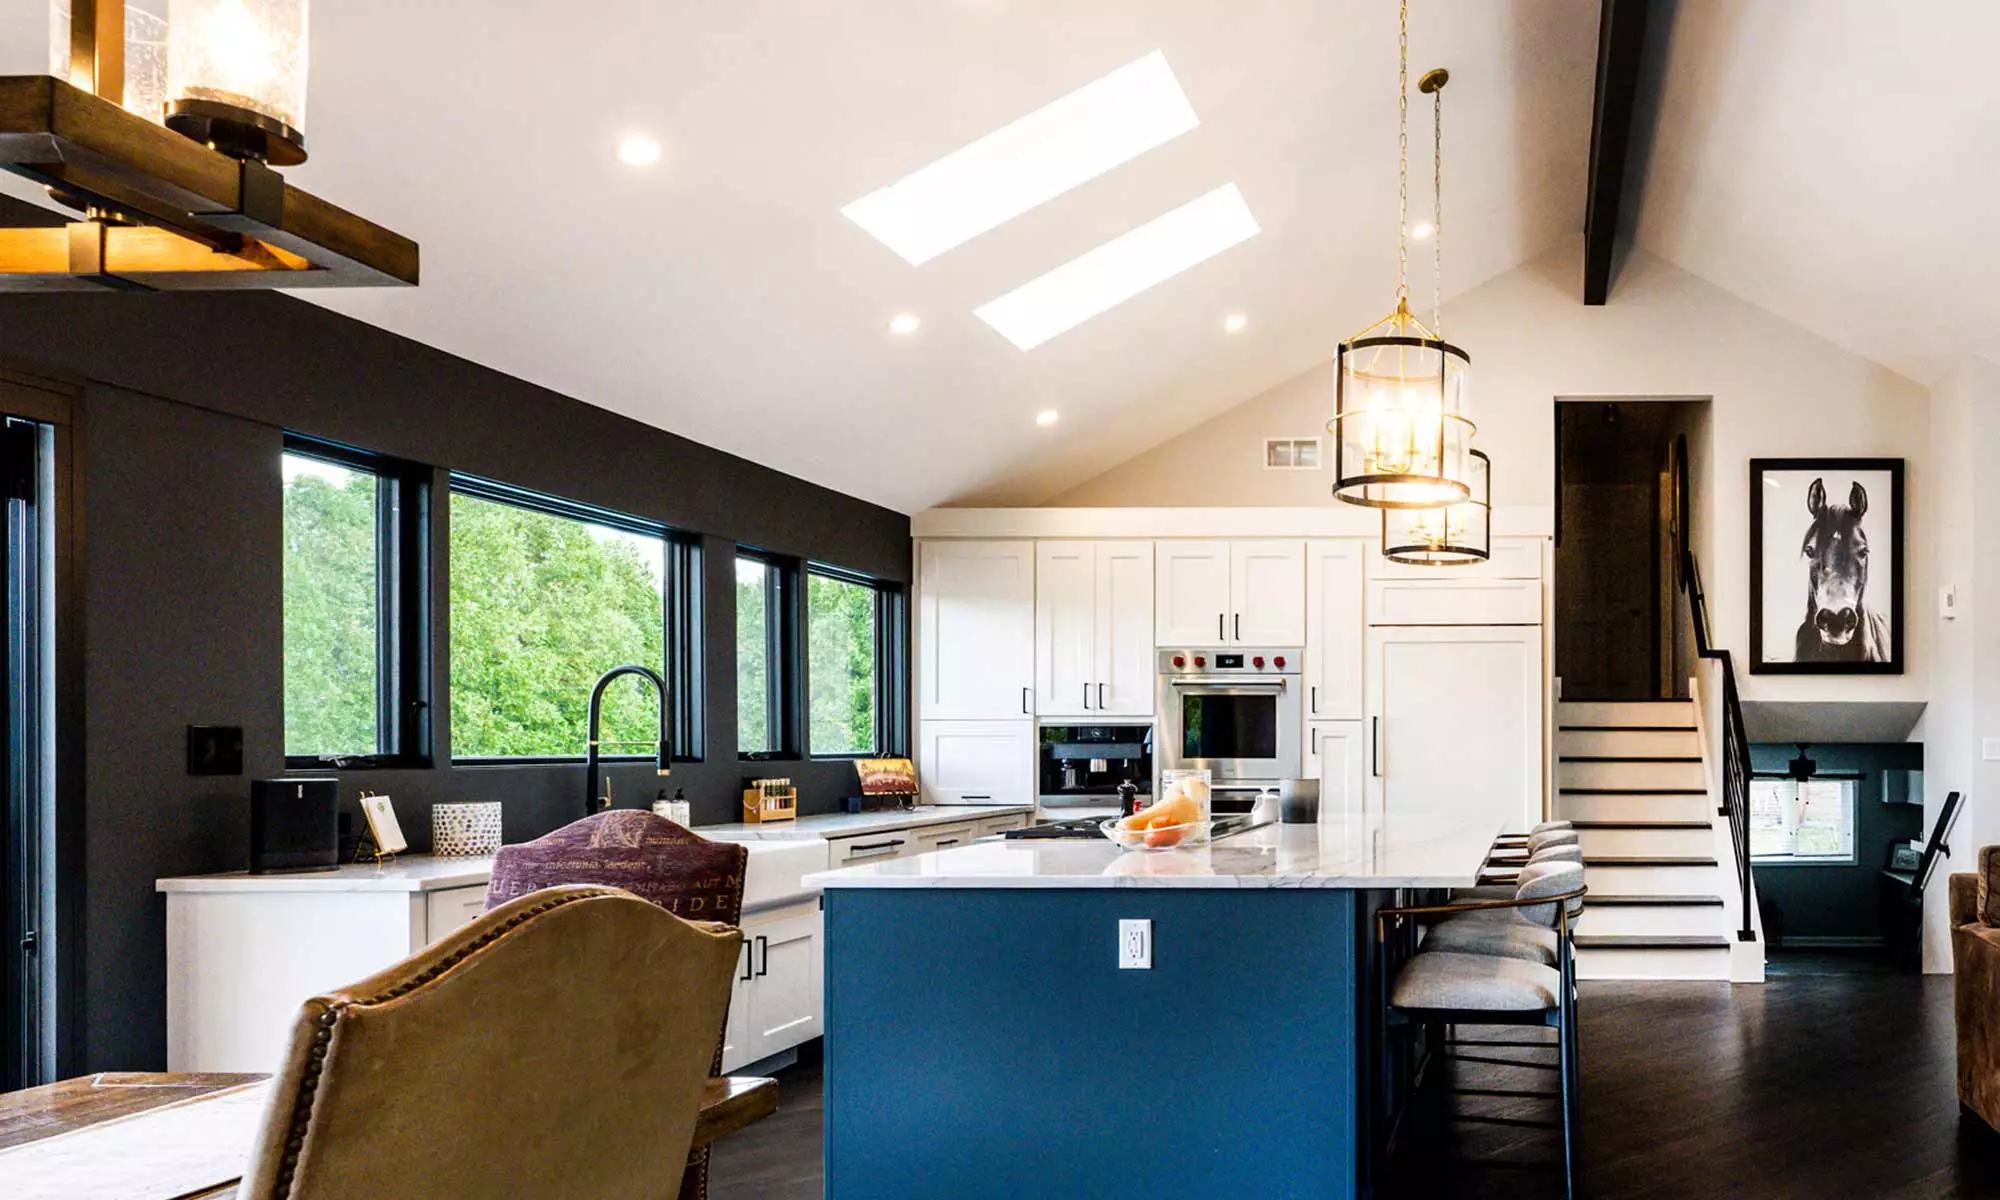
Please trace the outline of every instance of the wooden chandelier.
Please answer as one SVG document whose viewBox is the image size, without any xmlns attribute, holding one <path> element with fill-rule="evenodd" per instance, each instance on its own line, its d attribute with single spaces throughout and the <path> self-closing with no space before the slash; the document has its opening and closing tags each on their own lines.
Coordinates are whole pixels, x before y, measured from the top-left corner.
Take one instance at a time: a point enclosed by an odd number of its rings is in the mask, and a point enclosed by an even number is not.
<svg viewBox="0 0 2000 1200">
<path fill-rule="evenodd" d="M 111 290 L 232 290 L 270 288 L 411 286 L 418 284 L 419 248 L 415 242 L 292 186 L 257 156 L 232 157 L 122 107 L 124 0 L 73 0 L 70 82 L 51 76 L 0 76 L 0 167 L 41 184 L 82 215 L 62 225 L 0 228 L 0 291 Z"/>
</svg>

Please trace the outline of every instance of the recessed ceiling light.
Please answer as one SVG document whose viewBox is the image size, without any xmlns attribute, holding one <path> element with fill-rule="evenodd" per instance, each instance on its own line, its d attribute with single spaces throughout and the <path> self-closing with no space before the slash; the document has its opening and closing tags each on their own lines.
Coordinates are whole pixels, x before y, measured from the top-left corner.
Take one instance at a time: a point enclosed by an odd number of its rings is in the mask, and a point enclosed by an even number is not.
<svg viewBox="0 0 2000 1200">
<path fill-rule="evenodd" d="M 1023 350 L 1028 350 L 1211 257 L 1261 232 L 1235 184 L 1227 184 L 1117 237 L 976 309 L 974 313 Z"/>
<path fill-rule="evenodd" d="M 620 161 L 632 166 L 649 166 L 657 163 L 662 158 L 662 148 L 659 142 L 643 135 L 632 135 L 626 137 L 619 142 L 616 153 Z"/>
<path fill-rule="evenodd" d="M 1038 426 L 1045 427 L 1051 426 L 1057 423 L 1059 419 L 1059 414 L 1055 409 L 1041 411 L 1035 418 L 1035 422 Z"/>
<path fill-rule="evenodd" d="M 844 207 L 842 213 L 913 265 L 920 264 L 1196 127 L 1200 123 L 1161 53 L 1153 52 L 1047 105 Z"/>
<path fill-rule="evenodd" d="M 1429 221 L 1420 221 L 1410 228 L 1410 237 L 1414 240 L 1426 240 L 1435 232 L 1435 226 Z"/>
<path fill-rule="evenodd" d="M 908 335 L 914 333 L 921 325 L 921 319 L 914 314 L 904 313 L 894 317 L 889 324 L 889 331 L 894 334 L 901 335 Z"/>
<path fill-rule="evenodd" d="M 1247 316 L 1240 314 L 1232 314 L 1225 318 L 1223 325 L 1226 332 L 1234 334 L 1241 331 L 1247 327 Z"/>
</svg>

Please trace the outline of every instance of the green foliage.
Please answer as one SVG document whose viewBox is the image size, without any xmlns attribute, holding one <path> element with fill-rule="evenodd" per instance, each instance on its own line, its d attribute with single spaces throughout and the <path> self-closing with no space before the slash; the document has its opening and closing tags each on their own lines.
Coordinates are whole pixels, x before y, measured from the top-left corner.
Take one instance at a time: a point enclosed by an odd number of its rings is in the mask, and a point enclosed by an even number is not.
<svg viewBox="0 0 2000 1200">
<path fill-rule="evenodd" d="M 877 592 L 868 586 L 809 574 L 807 585 L 807 630 L 809 657 L 809 749 L 816 754 L 870 753 L 878 751 L 875 708 Z"/>
<path fill-rule="evenodd" d="M 769 567 L 755 560 L 738 558 L 736 581 L 736 648 L 737 658 L 738 744 L 740 752 L 761 753 L 773 749 L 768 708 L 768 647 L 767 576 Z"/>
<path fill-rule="evenodd" d="M 450 606 L 452 748 L 455 757 L 579 755 L 585 751 L 588 693 L 602 671 L 627 662 L 661 669 L 664 659 L 662 559 L 642 556 L 637 538 L 594 537 L 589 526 L 508 505 L 454 494 L 451 501 Z M 647 753 L 658 732 L 657 704 L 650 688 L 638 680 L 619 680 L 606 695 L 602 733 L 607 753 Z"/>
<path fill-rule="evenodd" d="M 289 755 L 369 754 L 377 752 L 377 585 L 375 543 L 376 478 L 359 472 L 340 472 L 339 482 L 319 474 L 303 474 L 287 482 L 284 499 L 284 651 L 285 749 Z"/>
</svg>

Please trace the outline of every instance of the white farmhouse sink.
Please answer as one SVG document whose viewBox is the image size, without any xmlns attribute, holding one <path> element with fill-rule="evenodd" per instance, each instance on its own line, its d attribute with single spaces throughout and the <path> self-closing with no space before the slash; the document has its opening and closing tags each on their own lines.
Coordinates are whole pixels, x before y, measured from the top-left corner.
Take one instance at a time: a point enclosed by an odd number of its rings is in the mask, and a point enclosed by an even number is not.
<svg viewBox="0 0 2000 1200">
<path fill-rule="evenodd" d="M 826 841 L 819 838 L 798 838 L 779 841 L 746 841 L 742 843 L 749 852 L 744 889 L 743 905 L 745 913 L 809 899 L 817 894 L 817 889 L 805 886 L 801 881 L 803 876 L 828 869 L 829 853 Z"/>
</svg>

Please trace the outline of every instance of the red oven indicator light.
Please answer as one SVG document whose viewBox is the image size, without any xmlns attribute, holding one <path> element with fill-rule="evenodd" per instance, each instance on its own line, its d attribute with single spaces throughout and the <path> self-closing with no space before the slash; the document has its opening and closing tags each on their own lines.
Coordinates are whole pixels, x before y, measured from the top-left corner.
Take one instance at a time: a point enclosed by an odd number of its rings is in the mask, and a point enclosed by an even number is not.
<svg viewBox="0 0 2000 1200">
<path fill-rule="evenodd" d="M 1184 667 L 1186 664 L 1183 656 L 1175 655 L 1172 660 L 1173 665 L 1177 668 Z"/>
<path fill-rule="evenodd" d="M 1274 660 L 1274 665 L 1280 669 L 1284 668 L 1286 664 L 1286 659 L 1282 656 L 1277 656 Z"/>
<path fill-rule="evenodd" d="M 1260 669 L 1264 667 L 1265 661 L 1262 656 L 1253 656 L 1253 666 Z"/>
<path fill-rule="evenodd" d="M 1206 662 L 1205 657 L 1201 656 L 1196 656 L 1194 662 L 1196 667 L 1206 667 Z"/>
</svg>

